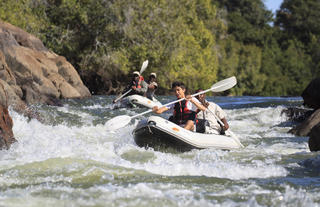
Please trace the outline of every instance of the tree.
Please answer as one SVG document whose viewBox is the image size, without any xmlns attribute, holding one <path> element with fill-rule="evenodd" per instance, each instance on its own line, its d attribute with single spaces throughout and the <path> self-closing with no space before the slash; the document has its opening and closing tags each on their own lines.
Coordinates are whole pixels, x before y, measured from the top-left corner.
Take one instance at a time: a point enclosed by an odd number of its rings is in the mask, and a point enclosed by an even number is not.
<svg viewBox="0 0 320 207">
<path fill-rule="evenodd" d="M 268 30 L 270 27 L 269 23 L 272 21 L 272 12 L 267 10 L 266 9 L 263 1 L 259 0 L 218 0 L 219 4 L 221 8 L 226 8 L 228 12 L 228 22 L 229 26 L 228 29 L 228 33 L 233 35 L 237 41 L 242 42 L 246 44 L 255 44 L 259 46 L 263 46 L 265 37 L 265 30 Z"/>
<path fill-rule="evenodd" d="M 277 12 L 276 20 L 275 25 L 280 27 L 283 30 L 289 34 L 289 36 L 297 37 L 301 41 L 307 46 L 312 40 L 312 36 L 315 35 L 319 40 L 320 30 L 320 21 L 319 23 L 320 15 L 319 11 L 320 9 L 320 1 L 316 0 L 307 0 L 309 1 L 301 0 L 284 0 L 280 8 Z"/>
</svg>

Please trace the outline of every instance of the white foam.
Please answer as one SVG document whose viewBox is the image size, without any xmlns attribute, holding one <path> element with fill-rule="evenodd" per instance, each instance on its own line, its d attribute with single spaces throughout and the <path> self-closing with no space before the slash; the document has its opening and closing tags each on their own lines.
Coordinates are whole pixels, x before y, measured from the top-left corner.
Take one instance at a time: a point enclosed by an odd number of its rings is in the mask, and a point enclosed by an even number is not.
<svg viewBox="0 0 320 207">
<path fill-rule="evenodd" d="M 229 152 L 210 150 L 196 150 L 189 153 L 186 158 L 185 155 L 156 152 L 149 150 L 153 155 L 153 159 L 140 163 L 135 161 L 123 159 L 123 154 L 133 150 L 135 154 L 146 150 L 136 146 L 131 133 L 138 120 L 132 121 L 134 123 L 113 132 L 107 132 L 104 125 L 85 125 L 81 127 L 69 127 L 62 124 L 55 126 L 45 125 L 35 120 L 28 121 L 24 118 L 17 114 L 13 113 L 14 121 L 15 124 L 13 129 L 18 142 L 7 155 L 5 159 L 13 159 L 17 162 L 31 162 L 44 160 L 59 157 L 77 157 L 95 160 L 123 167 L 146 171 L 155 174 L 171 176 L 203 176 L 234 179 L 263 178 L 279 176 L 284 176 L 288 173 L 284 168 L 276 164 L 277 158 L 271 159 L 269 163 L 262 162 L 254 162 L 248 163 L 249 158 L 243 155 L 249 152 L 258 154 L 266 147 L 265 154 L 280 153 L 267 146 L 260 147 L 252 146 L 237 151 L 236 157 L 227 156 Z M 263 139 L 263 134 L 260 130 L 265 125 L 273 125 L 268 121 L 265 118 L 269 112 L 275 117 L 274 113 L 279 114 L 281 112 L 272 112 L 272 109 L 255 108 L 251 110 L 244 109 L 237 111 L 231 110 L 227 111 L 230 116 L 230 125 L 234 133 L 238 134 L 241 140 L 244 141 L 254 138 Z M 239 117 L 246 117 L 246 121 L 241 121 Z M 281 150 L 287 147 L 281 146 Z M 276 132 L 280 134 L 283 132 Z"/>
<path fill-rule="evenodd" d="M 14 123 L 13 132 L 18 141 L 7 151 L 0 151 L 0 186 L 29 186 L 25 188 L 7 189 L 0 197 L 0 205 L 7 206 L 8 202 L 19 205 L 24 204 L 34 206 L 40 203 L 47 206 L 58 204 L 71 206 L 88 205 L 103 205 L 107 202 L 112 203 L 116 206 L 132 206 L 154 204 L 164 201 L 168 204 L 178 204 L 175 206 L 261 206 L 261 200 L 256 196 L 269 196 L 268 200 L 273 206 L 292 205 L 317 206 L 317 191 L 311 192 L 296 187 L 292 188 L 286 184 L 282 184 L 282 191 L 269 189 L 257 184 L 254 180 L 261 179 L 272 182 L 271 179 L 286 178 L 290 173 L 287 168 L 297 168 L 301 166 L 290 163 L 284 164 L 283 157 L 293 155 L 309 153 L 306 140 L 297 141 L 294 136 L 287 133 L 288 128 L 279 126 L 285 119 L 281 114 L 282 106 L 277 107 L 240 109 L 227 110 L 229 124 L 233 132 L 238 135 L 245 148 L 237 150 L 225 151 L 211 149 L 203 150 L 195 150 L 184 153 L 164 153 L 138 147 L 134 142 L 132 132 L 138 121 L 145 117 L 139 117 L 120 129 L 107 132 L 105 124 L 92 125 L 92 121 L 95 117 L 86 112 L 80 112 L 66 105 L 58 110 L 62 112 L 80 116 L 83 124 L 79 126 L 71 126 L 66 123 L 47 125 L 34 120 L 28 121 L 28 119 L 10 110 Z M 217 183 L 212 191 L 206 189 L 202 191 L 202 185 L 176 182 L 175 176 L 190 179 L 202 177 L 210 180 L 215 178 L 233 180 L 231 186 L 224 186 Z M 98 178 L 97 184 L 87 188 L 74 188 L 71 184 L 78 184 L 91 177 Z M 167 176 L 175 182 L 145 182 L 138 177 L 154 176 L 158 179 Z M 137 114 L 135 110 L 129 111 L 123 109 L 116 111 L 108 111 L 110 118 L 123 114 L 131 116 Z M 307 165 L 317 169 L 320 165 L 319 156 L 308 161 Z M 44 191 L 50 191 L 59 197 L 37 197 L 33 196 Z M 226 199 L 219 201 L 208 201 L 208 197 L 232 197 L 237 199 Z M 135 181 L 119 185 L 122 175 L 124 179 L 131 178 Z M 97 109 L 100 105 L 94 105 L 86 108 Z M 93 195 L 95 199 L 85 199 Z M 242 201 L 234 201 L 242 197 Z M 207 188 L 211 185 L 203 185 Z"/>
</svg>

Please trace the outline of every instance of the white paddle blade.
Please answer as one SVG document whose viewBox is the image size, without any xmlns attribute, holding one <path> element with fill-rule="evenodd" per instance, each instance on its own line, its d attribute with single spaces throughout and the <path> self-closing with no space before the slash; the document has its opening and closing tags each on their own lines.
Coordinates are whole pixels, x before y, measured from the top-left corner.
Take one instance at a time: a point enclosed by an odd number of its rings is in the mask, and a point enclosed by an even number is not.
<svg viewBox="0 0 320 207">
<path fill-rule="evenodd" d="M 144 61 L 140 70 L 140 74 L 142 74 L 147 67 L 148 65 L 148 60 Z"/>
<path fill-rule="evenodd" d="M 220 81 L 212 86 L 211 89 L 214 92 L 221 92 L 229 89 L 233 87 L 237 84 L 237 80 L 236 80 L 235 76 L 232 76 L 232 77 L 225 79 L 221 81 Z"/>
<path fill-rule="evenodd" d="M 116 130 L 125 126 L 129 124 L 131 120 L 131 117 L 126 115 L 119 115 L 121 116 L 117 116 L 109 120 L 105 123 L 105 127 L 106 125 L 107 130 Z"/>
</svg>

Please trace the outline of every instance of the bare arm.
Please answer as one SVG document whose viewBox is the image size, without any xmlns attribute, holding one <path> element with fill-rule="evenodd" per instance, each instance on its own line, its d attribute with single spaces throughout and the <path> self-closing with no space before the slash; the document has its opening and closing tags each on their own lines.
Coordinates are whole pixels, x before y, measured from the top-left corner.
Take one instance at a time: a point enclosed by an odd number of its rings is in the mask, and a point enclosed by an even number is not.
<svg viewBox="0 0 320 207">
<path fill-rule="evenodd" d="M 189 95 L 188 96 L 187 94 L 186 99 L 196 106 L 199 110 L 204 111 L 206 110 L 206 107 L 201 104 L 201 103 L 197 101 Z"/>
<path fill-rule="evenodd" d="M 227 122 L 226 118 L 221 119 L 222 123 L 223 121 L 224 126 L 225 127 L 223 127 L 225 131 L 229 129 L 229 126 Z"/>
<path fill-rule="evenodd" d="M 153 112 L 157 114 L 160 114 L 168 110 L 170 109 L 164 106 L 159 108 L 157 107 L 159 106 L 154 106 L 152 109 Z"/>
</svg>

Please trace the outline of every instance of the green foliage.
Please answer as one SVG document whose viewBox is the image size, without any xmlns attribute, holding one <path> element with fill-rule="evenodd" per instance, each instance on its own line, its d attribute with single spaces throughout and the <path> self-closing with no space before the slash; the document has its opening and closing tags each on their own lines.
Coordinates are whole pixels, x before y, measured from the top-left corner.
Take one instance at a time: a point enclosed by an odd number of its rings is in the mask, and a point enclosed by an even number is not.
<svg viewBox="0 0 320 207">
<path fill-rule="evenodd" d="M 220 2 L 221 8 L 226 7 L 229 13 L 227 18 L 229 23 L 228 32 L 234 36 L 236 40 L 241 42 L 245 44 L 256 44 L 261 47 L 264 43 L 264 39 L 266 35 L 266 31 L 269 27 L 268 23 L 272 21 L 272 15 L 271 11 L 266 10 L 262 0 L 217 0 Z"/>
<path fill-rule="evenodd" d="M 275 96 L 280 96 L 286 94 L 285 87 L 286 89 L 286 84 L 289 84 L 284 80 L 286 74 L 283 75 L 281 68 L 280 62 L 281 62 L 283 57 L 281 49 L 275 39 L 271 39 L 267 47 L 265 47 L 262 53 L 262 58 L 261 73 L 265 74 L 267 78 L 264 85 L 262 92 L 260 95 L 267 95 L 272 94 Z"/>
<path fill-rule="evenodd" d="M 102 80 L 110 80 L 125 83 L 128 79 L 128 75 L 134 70 L 139 70 L 143 61 L 149 59 L 149 65 L 143 76 L 155 71 L 158 75 L 158 82 L 163 91 L 167 91 L 173 81 L 178 80 L 185 82 L 190 89 L 208 88 L 216 81 L 235 75 L 238 81 L 238 86 L 231 90 L 232 95 L 299 95 L 304 88 L 313 77 L 320 75 L 319 18 L 320 3 L 316 0 L 303 1 L 299 0 L 284 0 L 280 10 L 277 15 L 274 28 L 270 24 L 273 20 L 271 11 L 266 10 L 262 0 L 156 0 L 152 1 L 144 0 L 1 0 L 0 4 L 0 19 L 20 27 L 41 38 L 46 46 L 57 53 L 66 57 L 76 68 L 84 80 L 90 73 Z M 96 93 L 102 93 L 105 87 L 89 82 L 93 80 L 89 79 L 83 81 Z"/>
<path fill-rule="evenodd" d="M 299 94 L 302 92 L 302 91 L 313 78 L 310 70 L 310 66 L 307 64 L 310 64 L 310 57 L 303 52 L 303 45 L 298 41 L 291 40 L 288 47 L 283 53 L 283 57 L 280 63 L 282 67 L 282 71 L 283 77 L 285 73 L 286 80 L 286 84 L 291 84 L 286 87 L 286 94 L 290 95 Z"/>
<path fill-rule="evenodd" d="M 301 41 L 308 46 L 307 44 L 312 40 L 312 36 L 315 35 L 319 38 L 320 34 L 320 21 L 319 23 L 320 15 L 319 11 L 320 9 L 320 1 L 314 0 L 284 0 L 283 5 L 282 3 L 281 8 L 277 13 L 276 24 L 285 30 L 290 35 L 297 37 Z"/>
<path fill-rule="evenodd" d="M 39 16 L 44 15 L 44 7 L 40 5 L 41 0 L 0 0 L 0 19 L 3 21 L 8 22 L 19 27 L 39 36 L 41 36 L 40 31 L 47 22 L 43 18 L 39 18 Z"/>
<path fill-rule="evenodd" d="M 208 0 L 188 1 L 173 1 L 169 0 L 155 1 L 135 0 L 103 1 L 99 0 L 85 1 L 70 1 L 65 0 L 57 4 L 51 4 L 47 10 L 48 17 L 53 24 L 49 29 L 50 33 L 45 42 L 55 51 L 66 56 L 71 62 L 82 70 L 113 71 L 109 66 L 115 66 L 126 75 L 133 70 L 137 70 L 145 59 L 149 59 L 151 70 L 157 72 L 160 77 L 159 82 L 161 86 L 168 89 L 174 80 L 178 79 L 187 83 L 190 88 L 201 87 L 209 87 L 212 82 L 216 80 L 217 66 L 217 55 L 214 49 L 215 35 L 211 32 L 220 20 L 215 20 L 216 9 Z M 106 64 L 106 59 L 113 62 Z"/>
<path fill-rule="evenodd" d="M 238 85 L 234 90 L 236 95 L 262 95 L 263 91 L 264 84 L 268 77 L 260 71 L 262 67 L 262 52 L 260 48 L 254 45 L 242 45 L 232 40 L 228 40 L 225 44 L 225 50 L 223 54 L 222 52 L 223 57 L 221 60 L 219 71 L 219 76 L 225 78 L 234 75 L 237 77 Z"/>
</svg>

